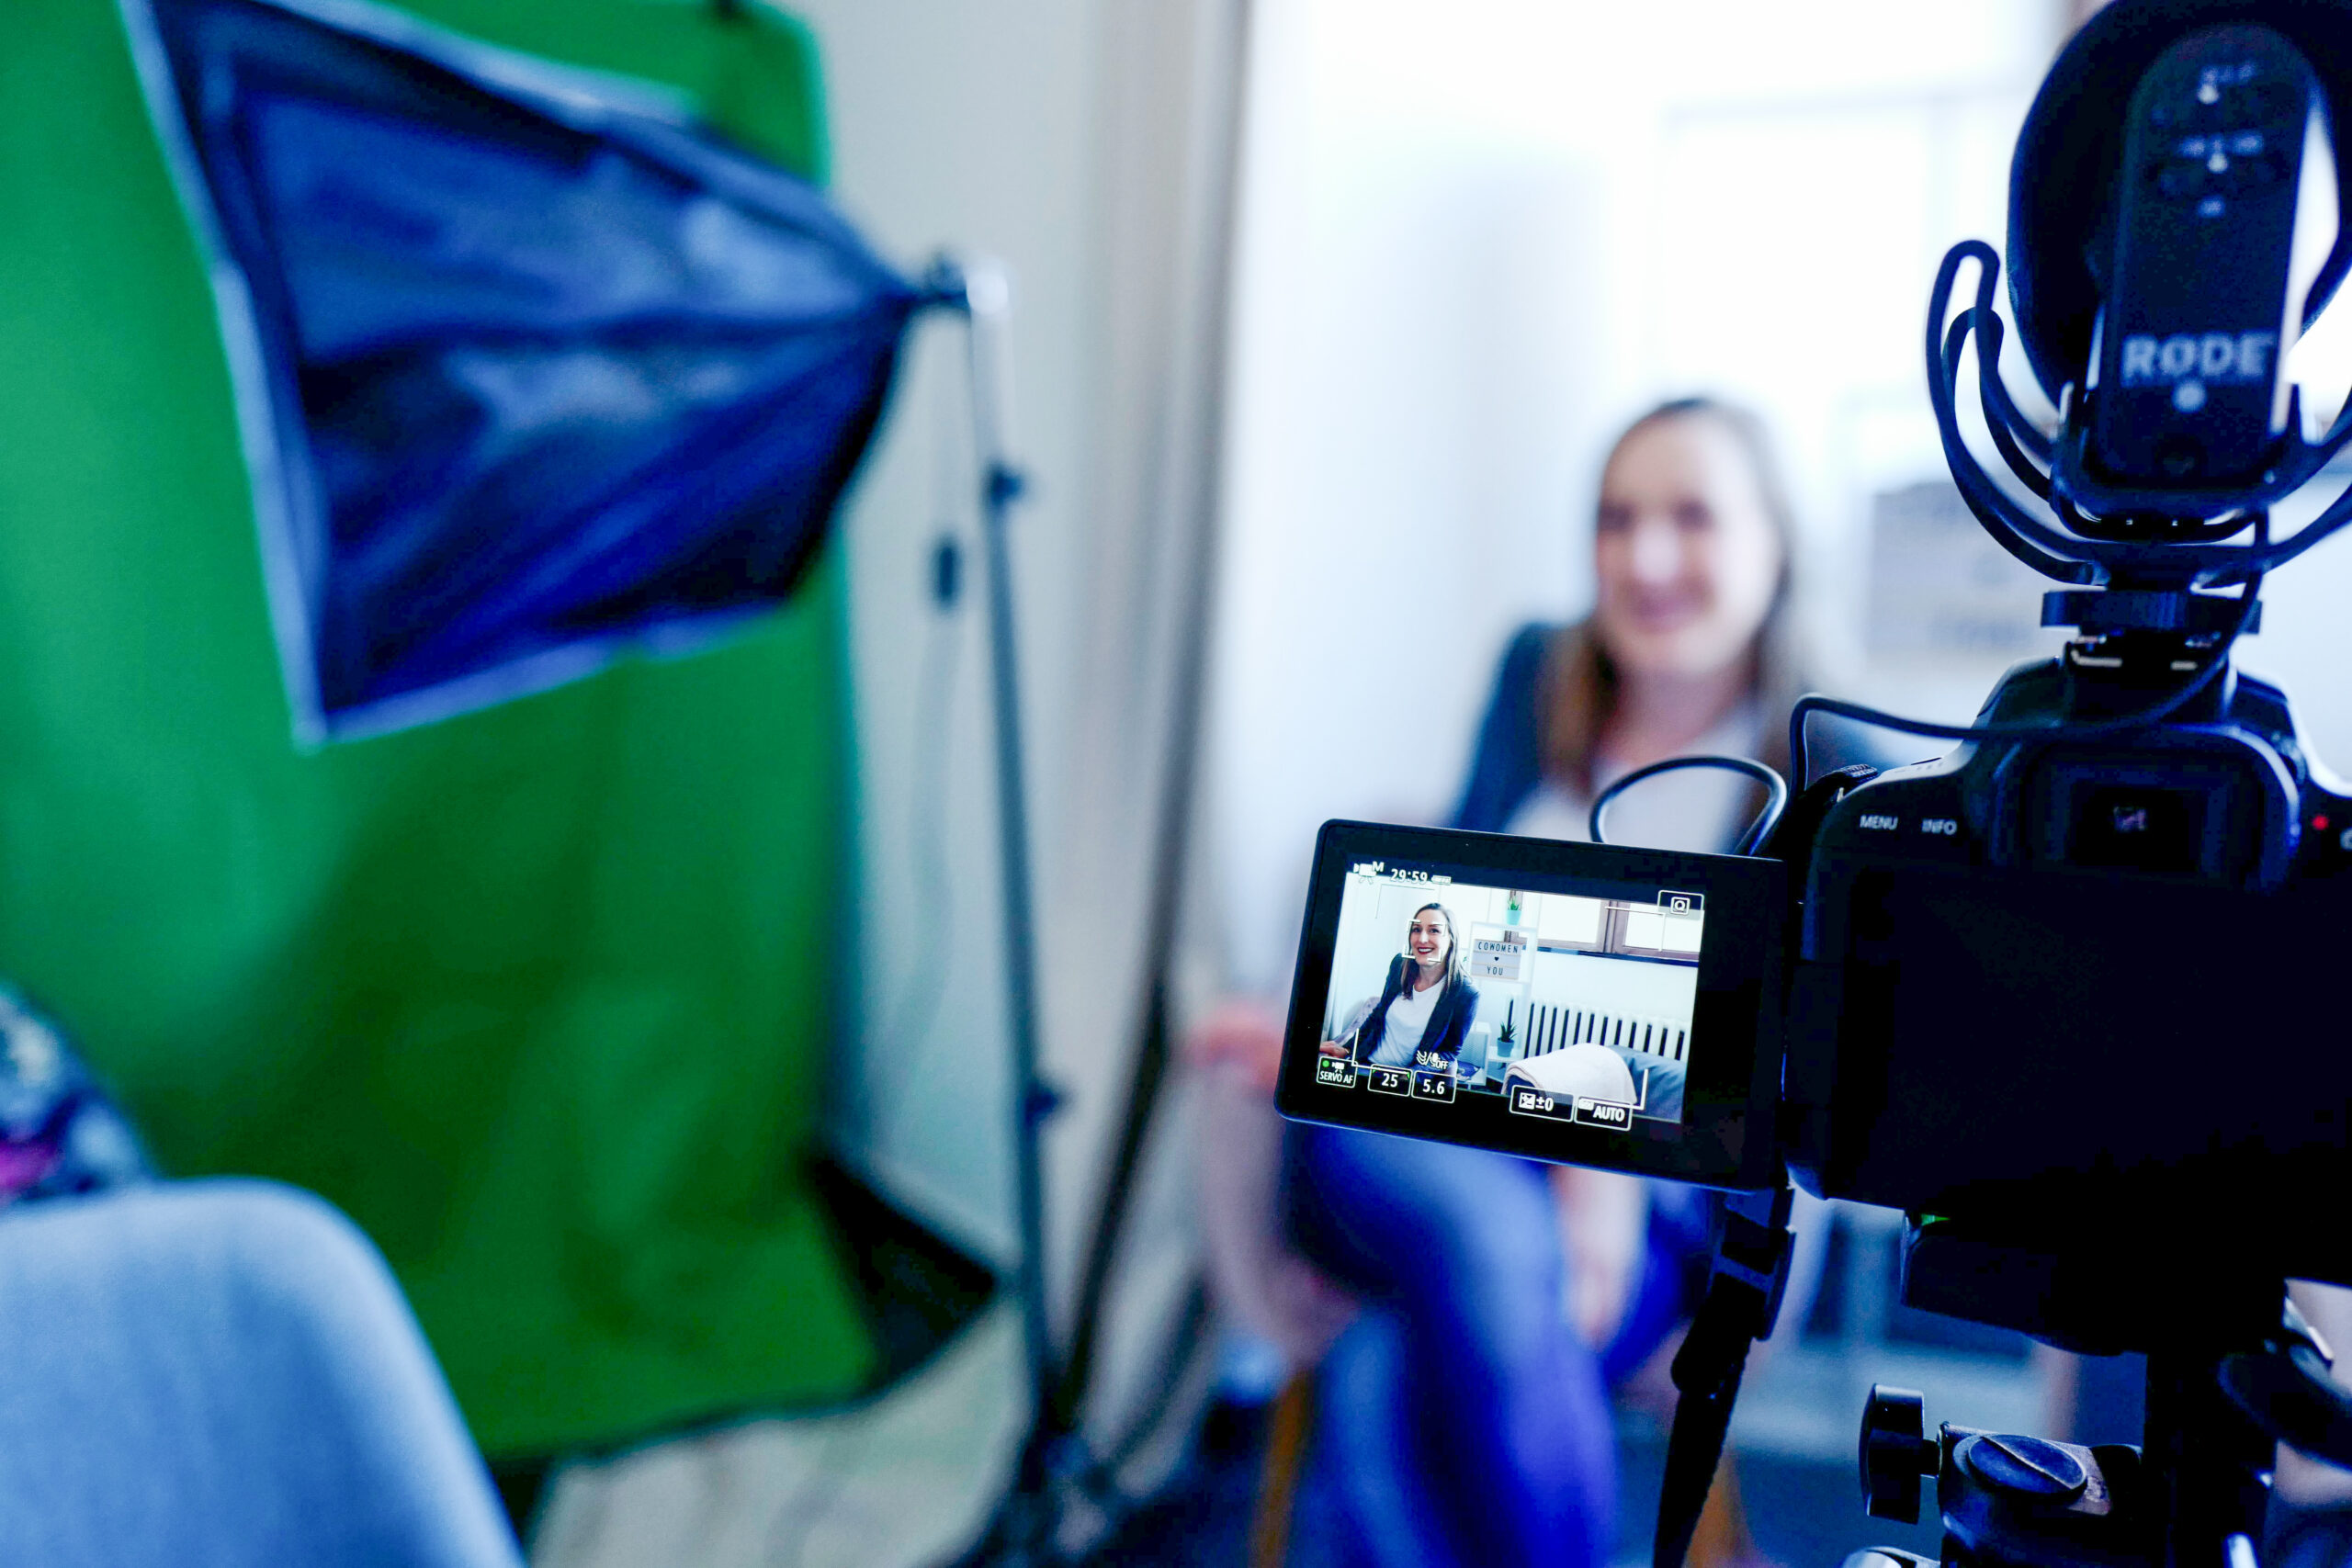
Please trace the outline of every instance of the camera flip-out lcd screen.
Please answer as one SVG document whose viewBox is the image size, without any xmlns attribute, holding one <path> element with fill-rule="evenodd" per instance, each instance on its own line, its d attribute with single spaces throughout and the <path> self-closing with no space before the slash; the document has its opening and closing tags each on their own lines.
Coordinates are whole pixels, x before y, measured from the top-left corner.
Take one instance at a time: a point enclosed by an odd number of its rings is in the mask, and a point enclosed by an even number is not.
<svg viewBox="0 0 2352 1568">
<path fill-rule="evenodd" d="M 1759 1046 L 1781 908 L 1777 863 L 1332 822 L 1318 849 L 1285 1050 L 1280 1106 L 1294 1117 L 1737 1187 L 1770 1180 L 1770 1105 L 1779 1066 Z"/>
</svg>

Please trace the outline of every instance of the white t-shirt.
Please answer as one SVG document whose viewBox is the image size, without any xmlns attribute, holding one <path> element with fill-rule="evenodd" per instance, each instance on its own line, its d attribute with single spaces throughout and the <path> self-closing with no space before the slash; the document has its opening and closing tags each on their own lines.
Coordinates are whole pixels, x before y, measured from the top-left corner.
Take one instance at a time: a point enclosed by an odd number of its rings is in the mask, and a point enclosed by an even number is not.
<svg viewBox="0 0 2352 1568">
<path fill-rule="evenodd" d="M 1437 1000 L 1445 988 L 1442 982 L 1417 991 L 1409 987 L 1389 1005 L 1382 1038 L 1370 1060 L 1373 1065 L 1391 1067 L 1410 1066 L 1425 1034 Z"/>
<path fill-rule="evenodd" d="M 1696 852 L 1726 853 L 1752 814 L 1757 786 L 1743 775 L 1718 769 L 1690 769 L 1645 780 L 1611 802 L 1607 826 L 1611 843 Z M 1546 778 L 1512 816 L 1504 830 L 1513 835 L 1587 842 L 1591 797 Z M 1685 749 L 1687 752 L 1753 757 L 1759 739 L 1760 711 L 1751 699 Z M 1593 767 L 1595 789 L 1603 789 L 1631 770 L 1613 759 L 1601 755 Z"/>
</svg>

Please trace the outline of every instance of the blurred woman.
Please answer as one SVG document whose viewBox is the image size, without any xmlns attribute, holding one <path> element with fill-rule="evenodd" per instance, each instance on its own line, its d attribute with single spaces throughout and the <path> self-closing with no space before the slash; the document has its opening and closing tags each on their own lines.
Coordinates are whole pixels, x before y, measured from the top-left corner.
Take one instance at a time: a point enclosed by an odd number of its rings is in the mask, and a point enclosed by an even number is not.
<svg viewBox="0 0 2352 1568">
<path fill-rule="evenodd" d="M 1522 627 L 1505 654 L 1454 825 L 1470 829 L 1584 840 L 1592 795 L 1625 773 L 1674 755 L 1703 750 L 1756 756 L 1786 772 L 1786 712 L 1800 693 L 1789 607 L 1793 564 L 1792 511 L 1760 421 L 1746 410 L 1710 399 L 1667 402 L 1636 421 L 1619 440 L 1604 469 L 1594 534 L 1595 610 L 1585 622 Z M 1664 848 L 1721 852 L 1736 835 L 1755 790 L 1736 775 L 1694 771 L 1645 784 L 1612 807 L 1612 840 Z"/>
<path fill-rule="evenodd" d="M 1373 1305 L 1330 1348 L 1322 1375 L 1325 1453 L 1370 1562 L 1588 1567 L 1611 1556 L 1616 1478 L 1606 1388 L 1642 1365 L 1688 1308 L 1693 1261 L 1703 1267 L 1707 1215 L 1694 1190 L 1446 1145 L 1323 1128 L 1297 1128 L 1288 1148 L 1286 1200 L 1294 1245 Z M 1794 687 L 1787 626 L 1792 558 L 1790 509 L 1759 423 L 1743 409 L 1695 398 L 1657 407 L 1621 435 L 1605 466 L 1594 522 L 1595 610 L 1581 623 L 1522 628 L 1503 657 L 1454 826 L 1580 840 L 1593 794 L 1631 770 L 1677 754 L 1713 750 L 1786 763 L 1780 733 Z M 1611 841 L 1721 852 L 1743 827 L 1756 791 L 1739 777 L 1691 771 L 1645 783 L 1611 807 Z"/>
</svg>

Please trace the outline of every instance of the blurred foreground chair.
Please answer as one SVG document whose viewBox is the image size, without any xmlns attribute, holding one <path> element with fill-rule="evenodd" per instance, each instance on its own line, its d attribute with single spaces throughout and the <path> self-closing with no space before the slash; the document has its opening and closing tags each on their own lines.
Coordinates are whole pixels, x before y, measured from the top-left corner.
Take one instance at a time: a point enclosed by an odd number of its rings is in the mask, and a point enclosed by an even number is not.
<svg viewBox="0 0 2352 1568">
<path fill-rule="evenodd" d="M 350 1223 L 318 1199 L 269 1183 L 220 1180 L 145 1188 L 26 1208 L 0 1217 L 0 1561 L 54 1568 L 519 1568 L 520 1554 L 442 1376 L 381 1258 Z"/>
</svg>

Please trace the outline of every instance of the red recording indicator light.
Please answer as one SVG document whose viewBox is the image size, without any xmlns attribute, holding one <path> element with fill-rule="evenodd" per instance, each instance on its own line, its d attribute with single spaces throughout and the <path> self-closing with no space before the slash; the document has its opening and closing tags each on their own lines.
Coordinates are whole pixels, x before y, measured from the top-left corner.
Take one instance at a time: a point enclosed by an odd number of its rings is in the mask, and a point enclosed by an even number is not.
<svg viewBox="0 0 2352 1568">
<path fill-rule="evenodd" d="M 2314 831 L 2324 832 L 2328 829 L 2330 818 L 2324 814 L 2313 817 L 2312 823 L 2312 827 Z"/>
</svg>

